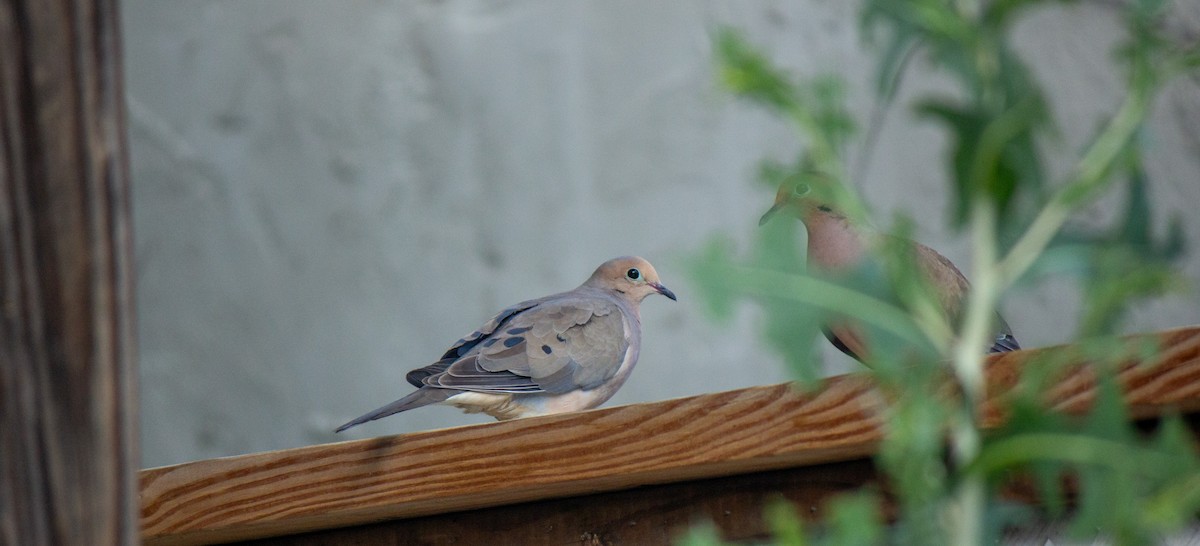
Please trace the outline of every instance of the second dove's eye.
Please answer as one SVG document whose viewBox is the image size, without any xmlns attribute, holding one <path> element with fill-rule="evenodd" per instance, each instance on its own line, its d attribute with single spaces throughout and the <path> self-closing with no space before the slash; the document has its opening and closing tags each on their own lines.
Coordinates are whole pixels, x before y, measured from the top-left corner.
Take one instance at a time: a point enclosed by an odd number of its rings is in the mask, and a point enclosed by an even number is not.
<svg viewBox="0 0 1200 546">
<path fill-rule="evenodd" d="M 629 279 L 633 280 L 637 280 L 641 278 L 641 274 L 639 270 L 635 268 L 632 268 L 627 271 L 626 275 Z"/>
</svg>

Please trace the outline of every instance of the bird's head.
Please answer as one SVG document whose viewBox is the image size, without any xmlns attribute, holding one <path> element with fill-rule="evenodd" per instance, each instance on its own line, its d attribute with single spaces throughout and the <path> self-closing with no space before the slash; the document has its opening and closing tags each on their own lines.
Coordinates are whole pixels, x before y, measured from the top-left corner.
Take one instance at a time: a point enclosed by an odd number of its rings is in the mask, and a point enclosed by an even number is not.
<svg viewBox="0 0 1200 546">
<path fill-rule="evenodd" d="M 803 181 L 788 179 L 781 184 L 777 192 L 773 206 L 760 217 L 759 226 L 766 224 L 777 213 L 785 212 L 802 220 L 809 218 L 814 214 L 825 213 L 833 214 L 833 209 L 827 204 L 831 199 L 824 198 L 820 187 L 813 184 L 811 180 Z"/>
<path fill-rule="evenodd" d="M 659 277 L 655 269 L 649 262 L 642 258 L 633 256 L 625 256 L 612 259 L 599 266 L 585 284 L 604 289 L 613 291 L 634 302 L 639 302 L 649 295 L 659 293 L 672 300 L 677 300 L 676 295 L 670 290 L 661 284 Z"/>
</svg>

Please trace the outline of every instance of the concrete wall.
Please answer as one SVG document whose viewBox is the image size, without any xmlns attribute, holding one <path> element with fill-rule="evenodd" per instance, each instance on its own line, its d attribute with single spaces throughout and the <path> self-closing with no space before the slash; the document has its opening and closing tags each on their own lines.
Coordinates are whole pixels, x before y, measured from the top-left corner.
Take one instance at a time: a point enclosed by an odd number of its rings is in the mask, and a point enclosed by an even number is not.
<svg viewBox="0 0 1200 546">
<path fill-rule="evenodd" d="M 737 25 L 797 74 L 837 71 L 855 86 L 851 100 L 864 120 L 869 110 L 872 63 L 856 37 L 855 7 L 845 2 L 724 2 L 384 1 L 266 1 L 128 0 L 123 5 L 134 188 L 144 463 L 148 466 L 322 442 L 488 421 L 447 408 L 426 408 L 333 436 L 335 425 L 408 392 L 403 373 L 428 362 L 507 303 L 575 287 L 604 259 L 625 253 L 649 258 L 682 301 L 647 300 L 643 313 L 645 340 L 638 371 L 610 405 L 662 399 L 786 380 L 781 362 L 756 337 L 757 310 L 747 305 L 731 323 L 715 324 L 707 318 L 680 262 L 715 231 L 746 240 L 772 196 L 751 182 L 756 162 L 766 154 L 785 159 L 797 148 L 793 134 L 755 108 L 734 101 L 714 84 L 710 32 L 719 24 Z M 1115 24 L 1102 8 L 1079 6 L 1045 11 L 1019 28 L 1022 47 L 1060 105 L 1064 155 L 1077 148 L 1121 94 L 1105 60 Z M 901 107 L 889 113 L 880 140 L 857 178 L 884 217 L 901 210 L 917 217 L 921 238 L 965 266 L 968 249 L 943 228 L 942 135 Z M 1154 200 L 1166 211 L 1190 215 L 1200 202 L 1200 86 L 1193 81 L 1173 86 L 1157 107 L 1153 127 Z M 1005 311 L 1026 346 L 1063 342 L 1072 334 L 1074 296 L 1066 286 L 1037 287 L 1008 301 Z M 1194 291 L 1139 309 L 1126 328 L 1137 332 L 1200 322 L 1200 299 Z M 918 63 L 903 89 L 906 96 L 945 85 Z M 1200 29 L 1200 8 L 1184 9 L 1180 22 Z M 1194 255 L 1185 263 L 1187 277 L 1200 280 L 1200 261 Z M 1185 216 L 1191 240 L 1200 242 L 1200 220 Z M 840 355 L 828 358 L 831 371 L 851 367 Z"/>
</svg>

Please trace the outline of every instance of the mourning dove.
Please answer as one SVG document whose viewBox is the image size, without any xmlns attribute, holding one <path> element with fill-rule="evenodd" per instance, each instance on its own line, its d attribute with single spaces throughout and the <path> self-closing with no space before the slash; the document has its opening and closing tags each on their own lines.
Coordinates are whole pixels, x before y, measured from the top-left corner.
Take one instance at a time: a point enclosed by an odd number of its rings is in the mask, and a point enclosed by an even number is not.
<svg viewBox="0 0 1200 546">
<path fill-rule="evenodd" d="M 457 341 L 434 363 L 407 373 L 406 379 L 419 389 L 398 400 L 339 426 L 337 433 L 354 426 L 406 410 L 438 403 L 455 406 L 468 413 L 484 412 L 500 420 L 594 408 L 609 399 L 624 384 L 638 360 L 641 334 L 639 308 L 645 297 L 657 293 L 676 301 L 675 294 L 659 282 L 658 274 L 650 263 L 639 257 L 617 257 L 599 266 L 587 281 L 574 290 L 519 303 L 500 312 L 480 328 Z"/>
<path fill-rule="evenodd" d="M 867 249 L 873 237 L 887 237 L 911 245 L 919 272 L 934 290 L 942 309 L 950 320 L 957 320 L 969 287 L 968 281 L 952 262 L 931 248 L 916 242 L 887 235 L 882 235 L 855 223 L 816 195 L 809 185 L 784 182 L 777 193 L 774 205 L 762 216 L 759 223 L 763 226 L 774 214 L 785 211 L 803 221 L 808 233 L 807 250 L 808 263 L 817 271 L 827 274 L 845 274 L 862 265 L 868 256 Z M 833 345 L 846 354 L 861 361 L 869 353 L 860 329 L 845 321 L 827 324 L 823 333 Z M 1021 349 L 1006 321 L 997 313 L 995 319 L 996 334 L 988 353 L 1005 352 Z"/>
</svg>

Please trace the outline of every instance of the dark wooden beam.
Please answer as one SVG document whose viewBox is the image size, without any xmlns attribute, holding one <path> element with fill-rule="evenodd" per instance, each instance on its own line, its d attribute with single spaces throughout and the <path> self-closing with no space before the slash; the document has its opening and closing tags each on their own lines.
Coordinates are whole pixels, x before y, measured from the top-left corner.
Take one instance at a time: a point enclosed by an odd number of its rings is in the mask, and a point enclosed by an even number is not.
<svg viewBox="0 0 1200 546">
<path fill-rule="evenodd" d="M 732 541 L 766 540 L 770 536 L 763 516 L 767 504 L 781 497 L 793 503 L 801 516 L 810 521 L 823 518 L 829 497 L 869 486 L 878 488 L 877 475 L 870 459 L 853 460 L 717 478 L 639 487 L 631 489 L 442 514 L 292 535 L 239 543 L 248 546 L 338 546 L 346 544 L 461 545 L 510 544 L 528 546 L 670 545 L 693 525 L 708 520 L 718 527 L 723 538 Z"/>
<path fill-rule="evenodd" d="M 126 154 L 120 44 L 115 0 L 0 0 L 0 451 L 0 543 L 18 545 L 82 544 L 136 544 L 139 540 L 136 504 L 135 381 L 131 293 L 129 186 Z"/>
</svg>

